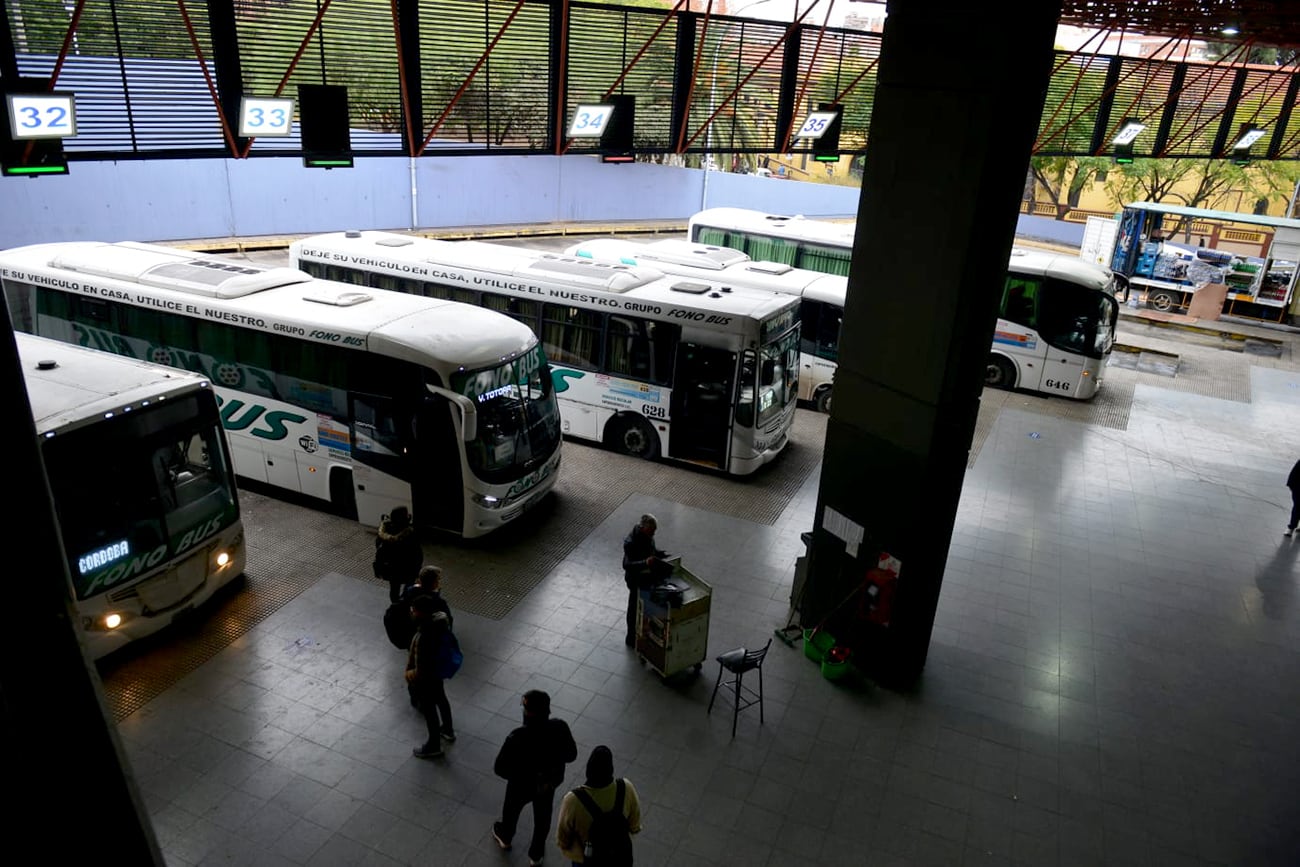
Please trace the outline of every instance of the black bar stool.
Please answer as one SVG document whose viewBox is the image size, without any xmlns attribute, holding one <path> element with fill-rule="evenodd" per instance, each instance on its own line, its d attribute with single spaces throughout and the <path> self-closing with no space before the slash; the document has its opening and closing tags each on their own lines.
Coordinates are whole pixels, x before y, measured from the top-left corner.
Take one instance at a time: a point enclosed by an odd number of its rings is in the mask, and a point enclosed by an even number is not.
<svg viewBox="0 0 1300 867">
<path fill-rule="evenodd" d="M 748 651 L 743 647 L 734 649 L 715 657 L 720 665 L 718 677 L 706 714 L 710 714 L 721 684 L 724 670 L 731 673 L 735 676 L 726 683 L 734 689 L 733 708 L 733 725 L 732 736 L 735 736 L 738 715 L 741 710 L 757 704 L 760 710 L 760 724 L 763 724 L 763 692 L 762 665 L 772 641 L 770 637 L 762 650 Z M 742 684 L 744 672 L 758 670 L 759 686 L 757 691 Z"/>
</svg>

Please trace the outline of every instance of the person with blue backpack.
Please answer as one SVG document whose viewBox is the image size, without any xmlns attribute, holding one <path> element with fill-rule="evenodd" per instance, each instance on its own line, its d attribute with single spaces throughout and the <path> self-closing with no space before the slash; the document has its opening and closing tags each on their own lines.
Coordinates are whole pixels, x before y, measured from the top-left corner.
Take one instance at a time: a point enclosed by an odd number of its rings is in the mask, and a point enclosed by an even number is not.
<svg viewBox="0 0 1300 867">
<path fill-rule="evenodd" d="M 633 860 L 631 836 L 641 831 L 641 814 L 637 793 L 630 780 L 614 778 L 612 751 L 606 745 L 596 746 L 588 760 L 584 785 L 567 793 L 562 800 L 556 832 L 556 845 L 572 863 L 592 867 L 631 867 Z"/>
<path fill-rule="evenodd" d="M 405 679 L 410 686 L 413 701 L 426 719 L 428 737 L 425 743 L 412 751 L 416 757 L 426 759 L 437 758 L 443 754 L 441 741 L 454 742 L 455 738 L 450 705 L 446 694 L 444 681 L 454 675 L 459 668 L 463 658 L 446 614 L 435 609 L 435 602 L 430 596 L 420 595 L 411 601 L 411 613 L 418 627 L 409 648 Z"/>
</svg>

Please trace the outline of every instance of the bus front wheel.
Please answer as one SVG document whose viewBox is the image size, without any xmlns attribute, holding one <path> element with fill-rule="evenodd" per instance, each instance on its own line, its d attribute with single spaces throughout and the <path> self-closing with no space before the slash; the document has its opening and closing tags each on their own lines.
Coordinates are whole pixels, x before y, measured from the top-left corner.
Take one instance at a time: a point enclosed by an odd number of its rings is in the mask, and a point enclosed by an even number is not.
<svg viewBox="0 0 1300 867">
<path fill-rule="evenodd" d="M 606 443 L 622 453 L 635 457 L 650 459 L 658 458 L 659 450 L 659 440 L 657 434 L 646 420 L 638 416 L 626 415 L 612 418 L 606 428 Z"/>
<path fill-rule="evenodd" d="M 828 387 L 817 393 L 815 400 L 816 409 L 820 412 L 828 414 L 831 409 L 832 389 Z"/>
<path fill-rule="evenodd" d="M 1177 306 L 1177 300 L 1170 292 L 1164 291 L 1157 291 L 1148 294 L 1147 300 L 1149 305 L 1154 309 L 1161 312 L 1168 312 Z"/>
<path fill-rule="evenodd" d="M 997 355 L 990 355 L 986 370 L 985 386 L 1010 390 L 1014 385 L 1015 373 L 1014 367 L 1007 359 Z"/>
</svg>

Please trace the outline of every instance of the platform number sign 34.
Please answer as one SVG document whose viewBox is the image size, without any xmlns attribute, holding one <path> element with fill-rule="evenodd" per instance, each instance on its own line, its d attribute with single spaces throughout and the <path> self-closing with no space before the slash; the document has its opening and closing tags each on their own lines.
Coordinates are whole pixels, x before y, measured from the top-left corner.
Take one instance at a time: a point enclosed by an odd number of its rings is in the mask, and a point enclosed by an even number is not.
<svg viewBox="0 0 1300 867">
<path fill-rule="evenodd" d="M 613 110 L 613 105 L 607 104 L 577 105 L 567 136 L 571 138 L 598 138 L 603 135 Z"/>
</svg>

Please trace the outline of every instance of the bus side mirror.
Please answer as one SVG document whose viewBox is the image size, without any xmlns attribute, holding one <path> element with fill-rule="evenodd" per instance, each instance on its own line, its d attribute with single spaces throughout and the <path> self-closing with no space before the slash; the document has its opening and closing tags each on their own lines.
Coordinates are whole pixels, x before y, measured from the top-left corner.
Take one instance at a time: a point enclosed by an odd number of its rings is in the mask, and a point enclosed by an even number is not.
<svg viewBox="0 0 1300 867">
<path fill-rule="evenodd" d="M 469 397 L 441 387 L 426 384 L 427 391 L 442 396 L 455 404 L 460 411 L 462 423 L 462 441 L 471 442 L 477 438 L 477 412 L 475 403 Z"/>
</svg>

